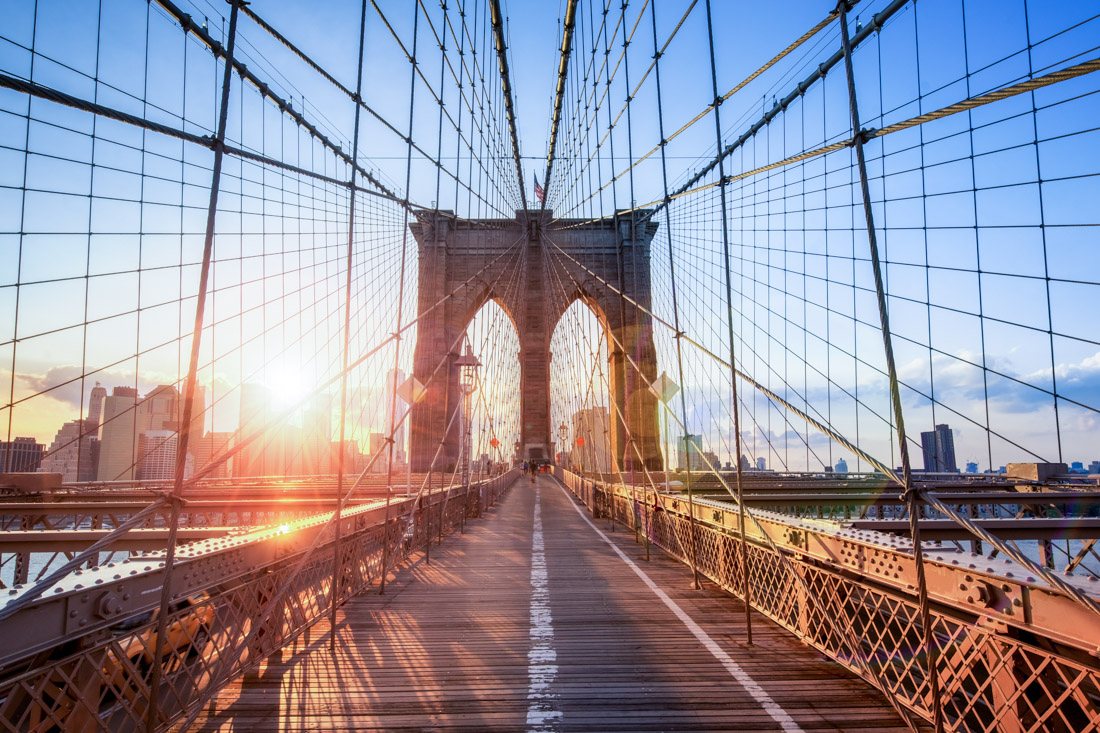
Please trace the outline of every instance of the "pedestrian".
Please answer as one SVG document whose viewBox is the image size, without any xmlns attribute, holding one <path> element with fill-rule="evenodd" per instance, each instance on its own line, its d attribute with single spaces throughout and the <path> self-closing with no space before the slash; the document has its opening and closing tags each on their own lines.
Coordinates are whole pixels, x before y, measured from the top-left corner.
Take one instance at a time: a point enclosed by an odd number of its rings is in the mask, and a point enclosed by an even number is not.
<svg viewBox="0 0 1100 733">
<path fill-rule="evenodd" d="M 522 473 L 527 474 L 529 469 L 529 465 L 527 461 L 522 462 Z"/>
</svg>

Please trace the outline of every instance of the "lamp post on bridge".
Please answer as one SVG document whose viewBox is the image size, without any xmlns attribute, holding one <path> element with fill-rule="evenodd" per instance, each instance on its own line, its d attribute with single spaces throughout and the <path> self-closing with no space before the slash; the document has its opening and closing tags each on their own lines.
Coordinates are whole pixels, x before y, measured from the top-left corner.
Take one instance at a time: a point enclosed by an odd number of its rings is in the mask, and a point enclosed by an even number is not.
<svg viewBox="0 0 1100 733">
<path fill-rule="evenodd" d="M 559 445 L 561 458 L 560 463 L 564 466 L 566 453 L 565 452 L 566 442 L 568 435 L 568 428 L 563 421 L 558 428 Z"/>
<path fill-rule="evenodd" d="M 471 353 L 467 343 L 466 352 L 455 361 L 460 371 L 459 386 L 463 396 L 462 413 L 462 419 L 460 427 L 460 450 L 461 480 L 464 487 L 469 481 L 469 475 L 471 440 L 470 399 L 477 388 L 477 370 L 481 365 L 480 361 Z"/>
</svg>

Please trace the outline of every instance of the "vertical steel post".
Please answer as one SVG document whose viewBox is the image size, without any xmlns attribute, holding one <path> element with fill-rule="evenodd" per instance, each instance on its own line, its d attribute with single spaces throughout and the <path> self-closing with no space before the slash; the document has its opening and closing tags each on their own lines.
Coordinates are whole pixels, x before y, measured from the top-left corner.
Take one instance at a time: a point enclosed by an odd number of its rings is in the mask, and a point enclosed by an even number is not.
<svg viewBox="0 0 1100 733">
<path fill-rule="evenodd" d="M 188 372 L 186 377 L 184 409 L 180 425 L 173 487 L 170 497 L 171 505 L 163 577 L 156 628 L 153 639 L 153 660 L 145 729 L 150 733 L 156 729 L 159 713 L 159 689 L 162 677 L 161 650 L 167 636 L 167 617 L 170 609 L 172 572 L 175 558 L 175 547 L 182 500 L 186 455 L 189 444 L 199 355 L 212 257 L 217 206 L 224 150 L 238 13 L 240 0 L 230 0 L 231 8 L 217 132 L 212 144 L 214 156 L 203 253 L 198 286 L 195 315 Z"/>
<path fill-rule="evenodd" d="M 908 506 L 910 527 L 917 578 L 917 587 L 927 671 L 932 701 L 934 726 L 937 733 L 942 733 L 944 724 L 937 665 L 938 650 L 935 644 L 920 535 L 919 520 L 921 512 L 920 491 L 913 484 L 909 452 L 904 422 L 880 258 L 870 194 L 864 147 L 864 135 L 860 125 L 847 17 L 850 0 L 840 0 L 838 8 L 853 134 L 853 145 L 855 149 L 873 273 L 893 409 L 901 459 L 905 498 Z"/>
</svg>

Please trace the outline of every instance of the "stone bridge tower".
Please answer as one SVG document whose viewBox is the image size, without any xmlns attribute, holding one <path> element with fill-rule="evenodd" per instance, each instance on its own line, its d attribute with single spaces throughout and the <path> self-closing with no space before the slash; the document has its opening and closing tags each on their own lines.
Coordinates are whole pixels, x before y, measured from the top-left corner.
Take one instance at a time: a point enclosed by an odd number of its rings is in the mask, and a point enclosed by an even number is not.
<svg viewBox="0 0 1100 733">
<path fill-rule="evenodd" d="M 647 385 L 656 379 L 656 357 L 650 317 L 610 288 L 609 284 L 646 309 L 650 308 L 650 244 L 658 225 L 649 221 L 644 210 L 594 221 L 554 219 L 551 211 L 518 211 L 515 219 L 459 219 L 449 211 L 422 211 L 410 228 L 419 245 L 419 321 L 414 356 L 414 375 L 421 383 L 430 384 L 426 397 L 412 409 L 410 459 L 413 471 L 429 470 L 448 416 L 460 398 L 455 353 L 449 354 L 447 371 L 430 378 L 448 352 L 461 348 L 458 339 L 481 307 L 492 298 L 509 314 L 519 334 L 522 390 L 520 451 L 523 458 L 552 458 L 554 442 L 550 413 L 550 339 L 560 318 L 573 301 L 580 299 L 592 308 L 605 331 L 609 357 L 610 393 L 617 407 L 610 410 L 611 451 L 620 469 L 640 468 L 638 455 L 652 471 L 662 468 L 656 402 Z M 459 445 L 457 427 L 453 425 L 436 468 L 452 467 L 457 460 Z M 628 445 L 627 432 L 616 412 L 626 417 L 636 448 Z M 506 437 L 505 453 L 512 448 L 510 435 Z M 627 360 L 624 349 L 643 374 Z"/>
</svg>

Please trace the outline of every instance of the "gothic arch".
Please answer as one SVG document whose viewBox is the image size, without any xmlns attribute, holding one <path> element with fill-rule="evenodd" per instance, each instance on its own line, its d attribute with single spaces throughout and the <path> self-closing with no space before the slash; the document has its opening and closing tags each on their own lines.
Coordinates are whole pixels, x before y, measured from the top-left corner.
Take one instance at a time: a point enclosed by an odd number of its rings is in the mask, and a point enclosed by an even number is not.
<svg viewBox="0 0 1100 733">
<path fill-rule="evenodd" d="M 592 222 L 554 219 L 551 211 L 518 211 L 515 219 L 461 220 L 448 211 L 424 211 L 410 227 L 419 247 L 419 321 L 413 373 L 424 383 L 488 299 L 496 300 L 511 319 L 520 337 L 521 387 L 521 458 L 551 458 L 553 444 L 549 402 L 549 342 L 563 311 L 578 297 L 590 304 L 607 331 L 612 400 L 628 415 L 629 431 L 617 420 L 612 445 L 620 468 L 632 468 L 639 454 L 648 468 L 661 468 L 656 403 L 647 387 L 656 376 L 656 356 L 649 317 L 625 301 L 616 289 L 648 309 L 650 301 L 649 245 L 658 225 L 645 219 L 646 212 L 636 212 L 632 218 L 612 217 Z M 445 378 L 431 381 L 425 399 L 412 408 L 410 458 L 413 470 L 427 471 L 446 423 L 446 405 L 457 399 L 456 369 L 451 365 Z M 447 436 L 441 468 L 449 467 L 457 458 L 457 436 Z M 495 280 L 510 267 L 519 269 L 506 292 Z M 563 283 L 576 296 L 565 299 L 550 297 Z M 500 258 L 495 272 L 481 273 L 494 258 Z M 626 362 L 624 347 L 642 373 Z"/>
</svg>

